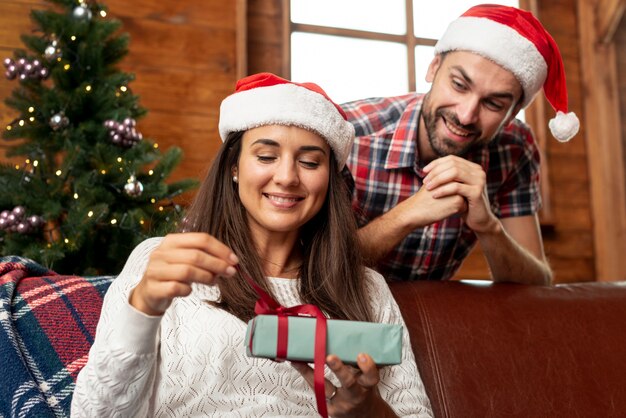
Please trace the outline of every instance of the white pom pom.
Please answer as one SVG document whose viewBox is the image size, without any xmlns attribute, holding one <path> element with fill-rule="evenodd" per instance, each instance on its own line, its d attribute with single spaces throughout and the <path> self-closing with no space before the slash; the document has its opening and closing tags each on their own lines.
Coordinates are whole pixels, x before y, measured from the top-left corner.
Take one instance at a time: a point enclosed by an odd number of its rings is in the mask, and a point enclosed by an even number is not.
<svg viewBox="0 0 626 418">
<path fill-rule="evenodd" d="M 553 136 L 560 142 L 567 142 L 578 132 L 580 125 L 579 119 L 572 111 L 566 114 L 560 111 L 557 111 L 556 117 L 549 121 L 549 127 Z"/>
</svg>

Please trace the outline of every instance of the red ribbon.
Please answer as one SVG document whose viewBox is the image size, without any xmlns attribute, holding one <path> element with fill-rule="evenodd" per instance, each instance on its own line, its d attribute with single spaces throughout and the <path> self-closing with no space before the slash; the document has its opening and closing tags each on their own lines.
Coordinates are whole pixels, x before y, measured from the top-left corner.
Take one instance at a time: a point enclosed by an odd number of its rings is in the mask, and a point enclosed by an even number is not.
<svg viewBox="0 0 626 418">
<path fill-rule="evenodd" d="M 308 316 L 316 318 L 314 349 L 314 391 L 316 399 L 318 411 L 323 418 L 328 418 L 325 391 L 325 386 L 324 371 L 326 352 L 327 320 L 324 314 L 317 306 L 309 304 L 299 305 L 287 308 L 282 306 L 270 296 L 237 266 L 240 273 L 248 282 L 253 288 L 259 296 L 255 306 L 255 312 L 257 315 L 266 314 L 276 314 L 278 318 L 277 352 L 276 361 L 283 361 L 287 358 L 288 336 L 288 316 Z"/>
</svg>

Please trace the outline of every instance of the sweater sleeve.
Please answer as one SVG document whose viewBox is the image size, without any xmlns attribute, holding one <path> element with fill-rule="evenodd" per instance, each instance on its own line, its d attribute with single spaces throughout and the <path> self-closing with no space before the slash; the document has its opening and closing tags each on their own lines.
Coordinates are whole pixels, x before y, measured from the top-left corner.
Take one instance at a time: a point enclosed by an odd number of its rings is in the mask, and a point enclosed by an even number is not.
<svg viewBox="0 0 626 418">
<path fill-rule="evenodd" d="M 432 418 L 433 416 L 429 399 L 427 395 L 417 367 L 408 332 L 398 306 L 390 290 L 383 277 L 372 270 L 366 269 L 369 279 L 370 292 L 375 322 L 403 325 L 402 350 L 402 364 L 380 368 L 380 381 L 378 386 L 382 398 L 390 405 L 397 415 L 401 417 L 424 418 Z"/>
<path fill-rule="evenodd" d="M 144 273 L 150 252 L 161 242 L 159 238 L 146 240 L 136 247 L 130 256 L 123 270 L 111 285 L 105 296 L 94 343 L 90 350 L 87 363 L 78 375 L 71 407 L 71 417 L 145 417 L 149 415 L 150 402 L 152 398 L 157 364 L 157 357 L 161 316 L 148 316 L 134 309 L 129 302 L 129 295 Z"/>
</svg>

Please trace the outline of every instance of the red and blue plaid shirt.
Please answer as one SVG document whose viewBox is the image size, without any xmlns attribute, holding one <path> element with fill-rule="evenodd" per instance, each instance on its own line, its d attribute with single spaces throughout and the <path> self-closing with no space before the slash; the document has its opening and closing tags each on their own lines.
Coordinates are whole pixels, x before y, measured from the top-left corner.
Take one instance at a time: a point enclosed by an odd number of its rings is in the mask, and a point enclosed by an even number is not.
<svg viewBox="0 0 626 418">
<path fill-rule="evenodd" d="M 353 177 L 348 179 L 352 187 L 353 206 L 361 227 L 389 210 L 418 191 L 422 185 L 424 164 L 420 163 L 417 148 L 418 125 L 423 96 L 419 94 L 410 94 L 397 97 L 365 99 L 341 105 L 356 129 L 356 137 L 347 165 Z M 487 189 L 491 208 L 495 215 L 502 218 L 535 214 L 540 209 L 539 170 L 540 162 L 539 151 L 529 127 L 519 120 L 515 120 L 500 132 L 487 146 L 471 151 L 465 158 L 482 166 L 487 174 Z M 416 229 L 405 238 L 381 262 L 376 268 L 389 280 L 439 280 L 452 278 L 476 242 L 476 235 L 465 224 L 461 215 L 456 215 L 425 227 Z"/>
</svg>

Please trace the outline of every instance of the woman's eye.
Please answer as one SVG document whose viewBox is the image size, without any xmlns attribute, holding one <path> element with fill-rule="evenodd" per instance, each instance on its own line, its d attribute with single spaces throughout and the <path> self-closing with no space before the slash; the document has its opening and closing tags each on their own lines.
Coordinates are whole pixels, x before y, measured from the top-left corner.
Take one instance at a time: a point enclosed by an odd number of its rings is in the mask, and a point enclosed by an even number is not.
<svg viewBox="0 0 626 418">
<path fill-rule="evenodd" d="M 260 162 L 267 163 L 272 162 L 277 158 L 273 156 L 268 156 L 258 155 L 257 158 Z"/>
<path fill-rule="evenodd" d="M 317 162 L 313 161 L 309 161 L 301 160 L 300 163 L 306 168 L 311 168 L 311 169 L 319 167 L 320 164 Z"/>
</svg>

